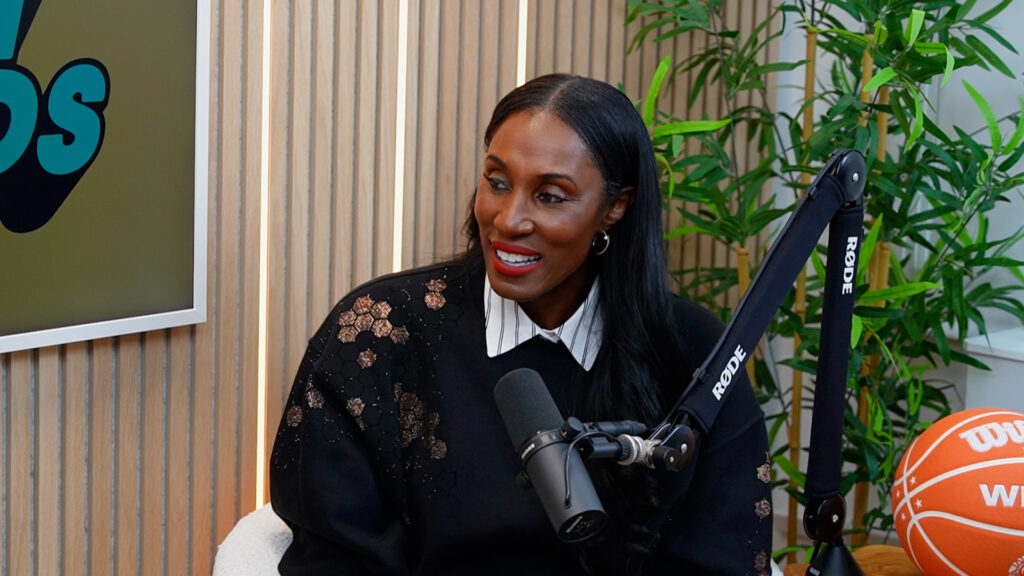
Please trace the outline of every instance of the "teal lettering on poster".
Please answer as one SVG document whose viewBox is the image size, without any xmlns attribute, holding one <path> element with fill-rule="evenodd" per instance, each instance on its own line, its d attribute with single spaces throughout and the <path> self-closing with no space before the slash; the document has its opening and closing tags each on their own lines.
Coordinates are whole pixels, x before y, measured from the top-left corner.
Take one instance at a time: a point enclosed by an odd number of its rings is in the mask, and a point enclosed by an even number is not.
<svg viewBox="0 0 1024 576">
<path fill-rule="evenodd" d="M 55 74 L 44 93 L 32 72 L 17 63 L 18 53 L 42 0 L 2 0 L 0 4 L 0 223 L 12 232 L 26 233 L 40 228 L 52 218 L 97 156 L 102 145 L 105 127 L 104 112 L 109 99 L 111 79 L 102 63 L 91 58 L 80 58 L 66 64 Z"/>
</svg>

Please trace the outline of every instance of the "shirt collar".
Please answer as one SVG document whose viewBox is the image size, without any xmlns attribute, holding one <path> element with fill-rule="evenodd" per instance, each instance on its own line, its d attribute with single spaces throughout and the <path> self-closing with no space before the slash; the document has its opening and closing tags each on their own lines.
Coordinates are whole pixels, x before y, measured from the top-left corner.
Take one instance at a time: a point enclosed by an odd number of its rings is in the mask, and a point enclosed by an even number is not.
<svg viewBox="0 0 1024 576">
<path fill-rule="evenodd" d="M 536 325 L 515 301 L 503 298 L 494 291 L 485 274 L 484 285 L 484 301 L 486 336 L 488 356 L 493 358 L 510 350 L 534 337 L 540 337 L 553 342 L 562 342 L 581 366 L 588 372 L 593 365 L 602 342 L 603 323 L 599 308 L 599 281 L 595 279 L 586 299 L 567 321 L 558 327 L 550 330 Z"/>
</svg>

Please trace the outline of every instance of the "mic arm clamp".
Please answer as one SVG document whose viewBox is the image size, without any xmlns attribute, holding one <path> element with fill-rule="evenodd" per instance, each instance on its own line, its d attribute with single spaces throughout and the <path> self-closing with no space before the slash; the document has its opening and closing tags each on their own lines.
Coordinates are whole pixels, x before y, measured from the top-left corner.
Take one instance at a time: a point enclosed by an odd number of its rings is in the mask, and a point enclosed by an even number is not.
<svg viewBox="0 0 1024 576">
<path fill-rule="evenodd" d="M 682 424 L 660 428 L 644 438 L 650 432 L 647 426 L 639 422 L 631 421 L 585 423 L 574 417 L 570 417 L 562 424 L 561 433 L 587 460 L 611 459 L 624 466 L 640 464 L 649 468 L 670 471 L 680 471 L 687 466 L 693 455 L 696 439 L 694 432 L 689 426 Z"/>
</svg>

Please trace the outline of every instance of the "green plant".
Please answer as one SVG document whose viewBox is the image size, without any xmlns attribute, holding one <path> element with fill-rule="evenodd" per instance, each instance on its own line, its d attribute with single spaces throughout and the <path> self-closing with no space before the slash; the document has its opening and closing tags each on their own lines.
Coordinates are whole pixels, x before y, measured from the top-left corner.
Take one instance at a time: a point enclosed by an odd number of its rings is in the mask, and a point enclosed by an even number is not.
<svg viewBox="0 0 1024 576">
<path fill-rule="evenodd" d="M 891 528 L 888 495 L 894 469 L 907 445 L 931 420 L 950 411 L 949 386 L 932 378 L 933 368 L 955 362 L 984 366 L 958 350 L 956 343 L 973 329 L 985 333 L 984 310 L 1003 309 L 1024 324 L 1022 263 L 1005 255 L 1024 237 L 1024 227 L 1004 238 L 991 238 L 987 216 L 1017 191 L 1024 178 L 1019 166 L 1024 150 L 1024 108 L 1007 118 L 996 118 L 982 94 L 965 81 L 941 88 L 966 90 L 978 107 L 978 131 L 958 127 L 946 132 L 931 119 L 928 84 L 945 84 L 956 69 L 977 67 L 1012 76 L 1011 72 L 980 36 L 1015 51 L 990 25 L 1011 0 L 975 15 L 974 1 L 834 0 L 823 7 L 784 5 L 772 16 L 818 36 L 818 52 L 832 56 L 827 76 L 801 110 L 790 112 L 774 109 L 766 92 L 768 75 L 802 66 L 804 62 L 766 62 L 763 47 L 779 35 L 763 21 L 748 35 L 725 28 L 721 0 L 666 1 L 629 3 L 629 20 L 643 22 L 633 45 L 694 33 L 707 35 L 707 47 L 671 68 L 665 63 L 652 81 L 645 111 L 664 173 L 667 208 L 677 211 L 680 199 L 699 205 L 670 236 L 703 234 L 734 249 L 771 230 L 786 213 L 762 193 L 771 178 L 798 194 L 804 174 L 812 174 L 835 148 L 858 148 L 868 159 L 867 226 L 858 281 L 843 458 L 856 466 L 842 478 L 844 494 L 858 481 L 875 487 L 879 503 L 860 518 L 864 530 Z M 653 113 L 653 97 L 665 82 L 684 72 L 694 73 L 693 92 L 716 88 L 727 103 L 723 127 L 684 142 L 683 135 L 661 133 L 658 128 L 680 121 L 666 113 Z M 797 336 L 801 344 L 794 357 L 782 362 L 814 375 L 820 322 L 822 261 L 815 252 L 808 281 L 806 315 L 798 314 L 795 294 L 786 300 L 767 336 Z M 687 268 L 683 289 L 728 316 L 720 295 L 735 286 L 739 276 L 734 269 Z M 773 418 L 773 434 L 792 413 L 791 388 L 773 379 L 769 363 L 758 367 L 758 384 L 764 399 L 780 399 L 784 410 Z M 745 138 L 757 143 L 758 161 L 741 167 L 734 146 Z M 784 475 L 803 480 L 781 447 L 774 458 Z M 996 286 L 985 278 L 993 269 L 1009 270 L 1014 282 Z M 873 78 L 865 83 L 861 71 L 866 57 L 873 66 Z M 813 118 L 809 137 L 805 138 L 805 117 Z M 901 140 L 898 146 L 886 146 L 888 135 Z M 858 413 L 861 396 L 867 411 L 863 420 Z"/>
</svg>

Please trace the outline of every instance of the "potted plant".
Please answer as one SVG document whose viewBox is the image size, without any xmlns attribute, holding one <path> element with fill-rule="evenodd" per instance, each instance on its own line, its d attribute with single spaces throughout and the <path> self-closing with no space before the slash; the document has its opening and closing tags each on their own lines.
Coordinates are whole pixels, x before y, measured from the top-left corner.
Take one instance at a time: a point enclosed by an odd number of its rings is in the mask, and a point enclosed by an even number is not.
<svg viewBox="0 0 1024 576">
<path fill-rule="evenodd" d="M 666 210 L 682 212 L 669 238 L 705 235 L 742 255 L 755 238 L 768 235 L 784 218 L 817 168 L 837 148 L 857 148 L 868 160 L 869 177 L 866 201 L 866 227 L 859 270 L 843 456 L 849 465 L 843 479 L 844 495 L 858 484 L 872 488 L 878 497 L 872 507 L 863 488 L 855 497 L 855 532 L 892 529 L 888 495 L 895 467 L 909 442 L 927 425 L 950 410 L 950 385 L 933 377 L 935 368 L 955 362 L 985 366 L 959 350 L 958 343 L 972 331 L 985 332 L 985 310 L 1002 309 L 1024 324 L 1022 263 L 1006 255 L 1024 236 L 1024 227 L 1004 237 L 994 237 L 988 226 L 989 215 L 1015 195 L 1024 178 L 1019 162 L 1024 152 L 1024 110 L 998 119 L 979 90 L 967 82 L 946 84 L 955 69 L 977 67 L 999 74 L 1014 75 L 989 46 L 991 42 L 1015 50 L 990 24 L 1011 2 L 1006 0 L 987 10 L 975 10 L 975 2 L 834 1 L 822 6 L 805 3 L 780 6 L 769 18 L 747 34 L 726 27 L 722 0 L 664 0 L 660 2 L 630 2 L 627 21 L 640 23 L 632 46 L 688 34 L 705 34 L 706 48 L 674 64 L 664 60 L 653 78 L 643 106 L 663 173 Z M 756 383 L 769 416 L 779 480 L 796 500 L 800 498 L 799 437 L 777 438 L 785 424 L 792 424 L 809 397 L 802 381 L 781 382 L 763 356 L 756 361 Z M 805 291 L 794 289 L 765 336 L 795 338 L 794 354 L 779 361 L 799 372 L 814 374 L 820 321 L 822 257 L 816 252 L 809 263 Z M 738 267 L 686 266 L 679 271 L 681 289 L 726 317 L 732 312 L 722 297 L 756 270 L 760 254 L 754 253 L 749 261 L 737 257 Z M 831 63 L 816 82 L 812 74 L 803 106 L 793 112 L 774 105 L 768 91 L 770 74 L 814 65 L 822 54 Z M 934 84 L 968 93 L 977 107 L 977 125 L 943 129 L 933 120 L 927 95 Z M 700 92 L 712 87 L 723 96 L 725 113 L 708 132 L 685 133 L 680 118 L 690 114 Z M 787 26 L 802 29 L 807 36 L 808 57 L 796 62 L 767 61 L 765 49 Z M 686 72 L 693 78 L 690 109 L 658 111 L 656 98 L 663 85 Z M 985 278 L 991 269 L 1009 270 L 1012 282 L 996 286 Z M 736 146 L 752 141 L 757 160 L 741 164 Z M 790 198 L 764 194 L 771 181 Z"/>
</svg>

